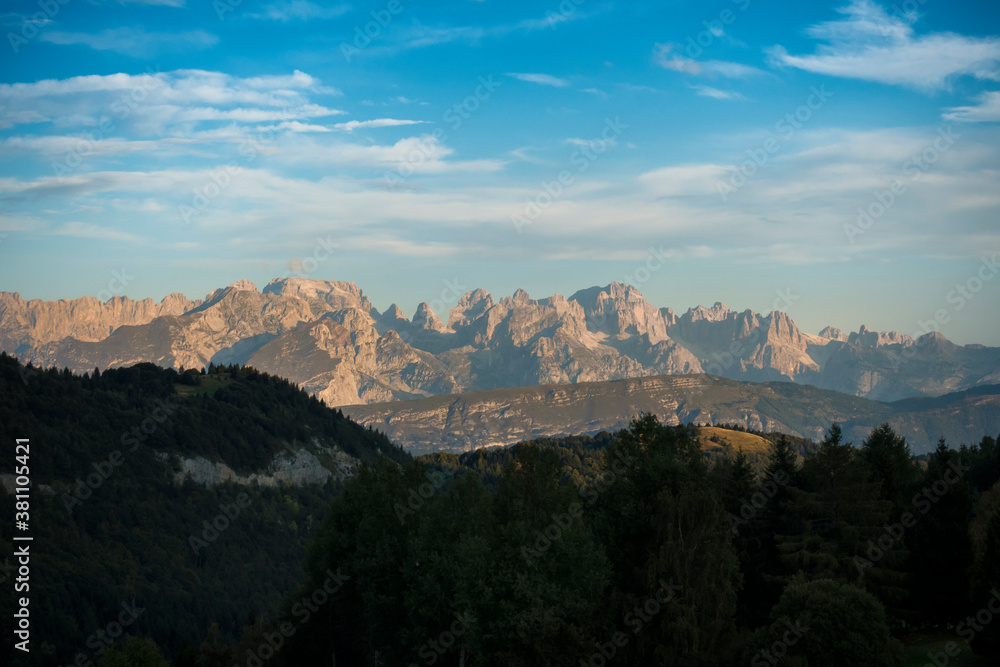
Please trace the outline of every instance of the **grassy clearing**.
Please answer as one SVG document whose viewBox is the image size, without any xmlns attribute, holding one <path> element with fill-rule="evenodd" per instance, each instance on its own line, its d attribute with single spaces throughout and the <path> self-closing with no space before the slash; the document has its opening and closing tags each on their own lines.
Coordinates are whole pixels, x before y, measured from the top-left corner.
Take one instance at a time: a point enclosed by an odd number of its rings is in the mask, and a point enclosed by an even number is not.
<svg viewBox="0 0 1000 667">
<path fill-rule="evenodd" d="M 758 435 L 715 427 L 698 427 L 697 432 L 697 438 L 703 451 L 720 451 L 728 448 L 734 454 L 741 449 L 748 456 L 756 454 L 765 455 L 770 451 L 770 442 Z M 713 437 L 720 442 L 713 441 Z"/>
</svg>

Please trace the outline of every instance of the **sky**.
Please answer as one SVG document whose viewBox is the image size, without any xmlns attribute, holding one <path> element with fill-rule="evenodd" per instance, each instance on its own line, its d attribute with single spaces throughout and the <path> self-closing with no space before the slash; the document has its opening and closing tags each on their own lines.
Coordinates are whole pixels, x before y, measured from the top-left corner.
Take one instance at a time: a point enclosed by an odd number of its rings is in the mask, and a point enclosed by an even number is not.
<svg viewBox="0 0 1000 667">
<path fill-rule="evenodd" d="M 301 0 L 7 0 L 0 16 L 0 289 L 40 299 L 123 296 L 158 299 L 174 291 L 195 299 L 242 278 L 262 287 L 275 277 L 355 281 L 381 312 L 396 302 L 408 316 L 425 300 L 443 317 L 466 291 L 482 286 L 498 299 L 522 287 L 535 299 L 617 281 L 631 283 L 654 305 L 680 311 L 721 301 L 734 310 L 786 311 L 804 331 L 869 329 L 919 335 L 937 329 L 956 343 L 1000 345 L 1000 12 L 998 3 L 932 0 L 802 2 L 747 0 L 631 2 L 589 0 L 324 3 Z"/>
</svg>

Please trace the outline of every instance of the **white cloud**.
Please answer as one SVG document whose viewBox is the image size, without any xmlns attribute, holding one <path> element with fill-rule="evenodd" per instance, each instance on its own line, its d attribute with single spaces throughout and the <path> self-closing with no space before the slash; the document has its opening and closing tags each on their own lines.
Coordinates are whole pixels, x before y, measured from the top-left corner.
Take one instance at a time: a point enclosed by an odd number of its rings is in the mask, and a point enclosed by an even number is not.
<svg viewBox="0 0 1000 667">
<path fill-rule="evenodd" d="M 487 179 L 440 180 L 431 188 L 420 187 L 428 175 L 495 170 L 503 164 L 455 160 L 454 150 L 420 136 L 381 146 L 319 141 L 311 135 L 286 135 L 277 142 L 279 150 L 264 168 L 257 163 L 245 167 L 196 219 L 195 226 L 239 237 L 243 248 L 270 248 L 275 244 L 274 224 L 284 224 L 282 238 L 336 232 L 344 245 L 379 253 L 424 257 L 469 255 L 546 257 L 596 247 L 607 253 L 628 252 L 661 241 L 678 250 L 678 258 L 723 257 L 741 261 L 796 265 L 867 253 L 974 253 L 1000 243 L 995 221 L 1000 208 L 1000 195 L 992 194 L 1000 167 L 996 153 L 983 147 L 997 144 L 996 127 L 963 127 L 957 142 L 916 179 L 902 165 L 934 144 L 937 128 L 866 131 L 800 131 L 764 164 L 728 202 L 722 201 L 716 187 L 735 167 L 721 163 L 670 164 L 635 178 L 607 182 L 581 177 L 517 236 L 510 218 L 542 192 L 537 181 L 514 186 Z M 177 204 L 190 202 L 191 192 L 211 181 L 213 169 L 93 172 L 65 178 L 0 179 L 0 190 L 7 202 L 46 201 L 46 209 L 73 208 L 41 216 L 51 228 L 68 221 L 101 227 L 107 213 L 81 214 L 82 207 L 112 202 L 115 210 L 142 210 L 150 229 L 181 225 Z M 425 155 L 414 189 L 386 189 L 376 176 L 367 181 L 336 173 L 332 167 L 377 167 L 376 172 L 404 163 L 418 153 Z M 906 190 L 854 246 L 849 243 L 843 229 L 895 179 L 905 182 Z M 78 226 L 63 231 L 94 235 L 100 231 Z M 940 220 L 950 220 L 949 236 L 938 234 Z M 304 167 L 329 167 L 309 176 L 299 175 Z M 744 153 L 737 137 L 733 160 Z M 294 178 L 284 172 L 286 165 L 297 168 Z M 751 138 L 745 148 L 758 146 Z"/>
<path fill-rule="evenodd" d="M 150 33 L 141 28 L 122 27 L 114 29 L 107 29 L 97 33 L 50 31 L 43 34 L 40 39 L 57 45 L 84 45 L 97 50 L 107 50 L 133 57 L 146 57 L 157 53 L 185 51 L 212 47 L 219 42 L 218 37 L 204 31 L 197 30 L 174 33 Z"/>
<path fill-rule="evenodd" d="M 385 118 L 376 119 L 361 121 L 350 121 L 334 125 L 334 129 L 350 132 L 356 129 L 365 128 L 375 128 L 421 124 L 427 121 L 409 120 Z"/>
<path fill-rule="evenodd" d="M 982 94 L 977 98 L 979 103 L 973 106 L 962 106 L 949 109 L 943 116 L 947 120 L 962 122 L 1000 122 L 1000 91 L 990 91 Z"/>
<path fill-rule="evenodd" d="M 976 38 L 949 33 L 939 33 L 917 36 L 910 22 L 887 14 L 883 8 L 870 0 L 854 0 L 851 4 L 838 10 L 845 18 L 809 27 L 806 34 L 827 43 L 818 47 L 814 55 L 792 56 L 781 46 L 773 47 L 770 52 L 773 60 L 778 64 L 836 77 L 851 78 L 928 90 L 940 89 L 946 86 L 950 78 L 962 75 L 972 75 L 979 78 L 996 79 L 1000 60 L 1000 37 Z"/>
<path fill-rule="evenodd" d="M 289 75 L 242 78 L 221 73 L 199 70 L 177 70 L 166 73 L 91 75 L 58 80 L 49 79 L 31 83 L 0 84 L 0 99 L 5 100 L 0 110 L 0 127 L 51 122 L 59 127 L 78 127 L 85 130 L 93 130 L 101 125 L 102 120 L 110 122 L 113 134 L 120 135 L 129 127 L 140 127 L 145 134 L 162 134 L 179 125 L 212 122 L 240 121 L 244 123 L 274 121 L 292 122 L 343 114 L 343 111 L 311 102 L 312 95 L 340 93 L 299 70 Z M 177 129 L 186 135 L 194 133 L 191 126 Z"/>
<path fill-rule="evenodd" d="M 507 75 L 516 79 L 527 82 L 556 87 L 567 87 L 571 84 L 565 79 L 559 78 L 551 75 L 539 73 L 507 73 Z"/>
</svg>

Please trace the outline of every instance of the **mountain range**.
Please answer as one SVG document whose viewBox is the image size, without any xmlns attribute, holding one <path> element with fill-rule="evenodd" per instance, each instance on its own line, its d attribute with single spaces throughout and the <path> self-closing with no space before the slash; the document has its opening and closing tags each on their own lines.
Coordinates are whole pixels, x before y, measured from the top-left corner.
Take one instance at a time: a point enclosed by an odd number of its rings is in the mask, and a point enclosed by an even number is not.
<svg viewBox="0 0 1000 667">
<path fill-rule="evenodd" d="M 751 382 L 790 381 L 881 401 L 937 395 L 1000 382 L 1000 348 L 953 344 L 937 332 L 916 339 L 893 332 L 872 332 L 864 326 L 849 335 L 830 327 L 815 335 L 801 331 L 785 312 L 736 312 L 719 303 L 689 309 L 682 314 L 649 304 L 635 286 L 618 283 L 580 290 L 568 298 L 558 294 L 537 301 L 522 290 L 498 300 L 481 288 L 467 292 L 451 310 L 445 323 L 424 302 L 409 320 L 395 304 L 380 313 L 353 282 L 277 278 L 261 289 L 243 279 L 195 301 L 175 292 L 159 302 L 115 296 L 104 303 L 93 297 L 57 301 L 25 300 L 16 293 L 0 292 L 0 348 L 33 365 L 67 367 L 76 372 L 150 362 L 166 367 L 201 368 L 211 364 L 244 363 L 295 382 L 331 406 L 366 404 L 502 388 L 604 381 L 660 375 L 704 374 Z"/>
</svg>

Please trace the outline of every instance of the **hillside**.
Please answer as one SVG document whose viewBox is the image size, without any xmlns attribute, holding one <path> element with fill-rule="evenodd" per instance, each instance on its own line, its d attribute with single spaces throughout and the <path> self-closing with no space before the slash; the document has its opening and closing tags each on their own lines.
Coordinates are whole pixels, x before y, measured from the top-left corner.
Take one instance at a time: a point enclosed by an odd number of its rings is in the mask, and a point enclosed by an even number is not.
<svg viewBox="0 0 1000 667">
<path fill-rule="evenodd" d="M 884 403 L 790 382 L 739 382 L 709 375 L 655 376 L 605 382 L 503 389 L 398 402 L 344 407 L 344 412 L 362 424 L 376 428 L 416 455 L 436 451 L 457 452 L 472 448 L 506 445 L 524 440 L 621 430 L 631 417 L 645 411 L 656 415 L 665 423 L 738 424 L 755 431 L 778 431 L 818 441 L 833 421 L 841 424 L 847 437 L 859 443 L 875 426 L 887 421 L 907 439 L 916 454 L 928 452 L 942 435 L 951 443 L 976 442 L 985 435 L 1000 432 L 1000 386 L 995 385 L 938 397 Z"/>
<path fill-rule="evenodd" d="M 129 632 L 149 636 L 175 656 L 184 646 L 198 647 L 212 624 L 218 624 L 223 639 L 238 633 L 250 614 L 275 613 L 282 599 L 300 582 L 307 545 L 329 505 L 360 461 L 390 458 L 401 462 L 409 458 L 384 438 L 357 425 L 286 382 L 249 369 L 224 369 L 210 376 L 165 370 L 150 364 L 79 376 L 52 370 L 41 372 L 19 366 L 13 358 L 0 354 L 0 438 L 11 444 L 17 437 L 30 439 L 33 630 L 46 641 L 32 645 L 31 665 L 70 664 L 79 652 L 96 661 L 93 633 L 115 619 L 123 601 L 145 609 Z M 13 454 L 0 462 L 0 511 L 13 518 Z M 0 531 L 0 543 L 7 554 L 13 553 L 9 522 Z M 10 619 L 12 587 L 4 586 L 0 609 Z"/>
</svg>

